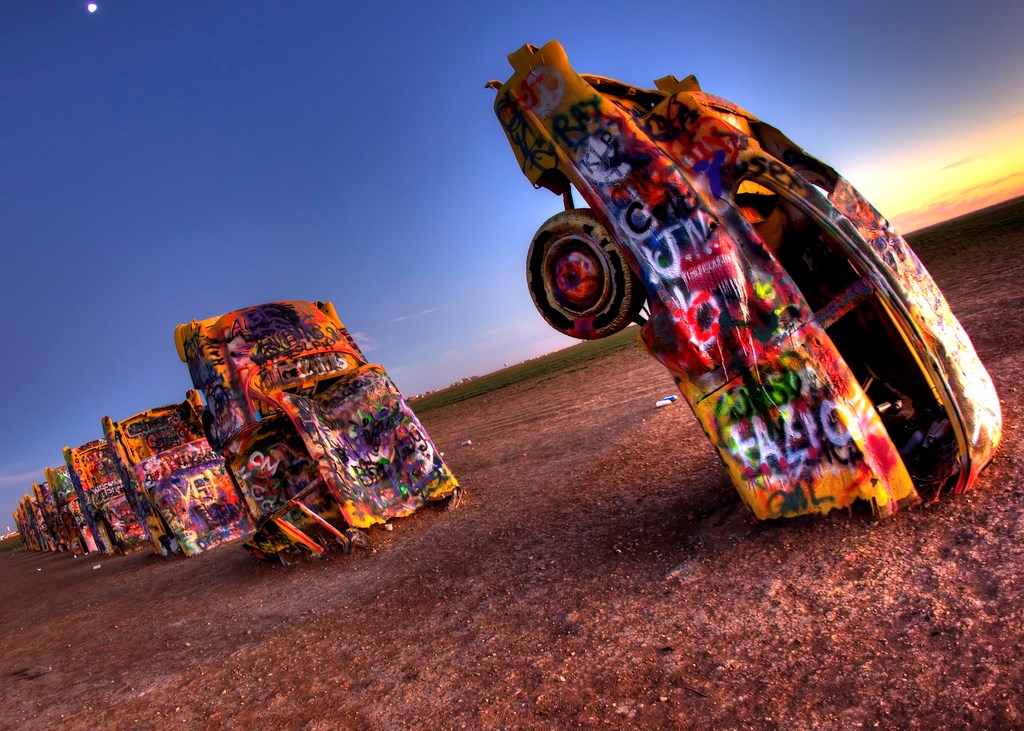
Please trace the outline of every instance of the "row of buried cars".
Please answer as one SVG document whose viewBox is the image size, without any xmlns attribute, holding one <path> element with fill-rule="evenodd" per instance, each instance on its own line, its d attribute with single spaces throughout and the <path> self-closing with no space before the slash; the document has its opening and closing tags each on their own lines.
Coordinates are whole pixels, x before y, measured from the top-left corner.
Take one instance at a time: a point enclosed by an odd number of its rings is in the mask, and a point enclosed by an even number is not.
<svg viewBox="0 0 1024 731">
<path fill-rule="evenodd" d="M 605 338 L 635 321 L 642 347 L 667 369 L 692 409 L 744 501 L 758 519 L 786 518 L 865 504 L 881 517 L 909 504 L 971 489 L 1000 442 L 1003 418 L 995 388 L 965 332 L 921 261 L 884 217 L 843 177 L 770 125 L 725 99 L 703 92 L 694 78 L 663 77 L 650 90 L 573 70 L 562 47 L 554 40 L 541 48 L 527 45 L 508 56 L 515 72 L 507 81 L 487 83 L 496 91 L 495 112 L 524 175 L 535 186 L 562 196 L 566 209 L 541 225 L 527 253 L 527 282 L 536 307 L 552 328 L 579 339 Z M 333 541 L 347 547 L 362 539 L 359 529 L 412 511 L 429 501 L 457 499 L 459 486 L 383 368 L 367 363 L 330 305 L 286 301 L 178 327 L 175 337 L 179 354 L 205 398 L 104 425 L 106 440 L 66 451 L 66 471 L 52 470 L 20 509 L 19 527 L 45 527 L 77 526 L 81 540 L 127 549 L 149 538 L 157 552 L 192 552 L 253 530 L 246 544 L 257 556 L 282 556 L 301 549 L 320 554 Z"/>
<path fill-rule="evenodd" d="M 410 513 L 430 502 L 454 503 L 461 488 L 403 396 L 380 365 L 369 363 L 328 302 L 286 301 L 247 308 L 223 316 L 181 325 L 174 332 L 178 355 L 188 365 L 194 385 L 183 402 L 151 409 L 122 420 L 102 418 L 103 438 L 64 451 L 64 465 L 46 470 L 44 479 L 21 502 L 14 516 L 25 544 L 33 550 L 125 553 L 149 546 L 155 554 L 191 556 L 244 535 L 246 548 L 258 558 L 283 560 L 298 554 L 322 555 L 332 545 L 346 550 L 367 541 L 364 529 Z"/>
</svg>

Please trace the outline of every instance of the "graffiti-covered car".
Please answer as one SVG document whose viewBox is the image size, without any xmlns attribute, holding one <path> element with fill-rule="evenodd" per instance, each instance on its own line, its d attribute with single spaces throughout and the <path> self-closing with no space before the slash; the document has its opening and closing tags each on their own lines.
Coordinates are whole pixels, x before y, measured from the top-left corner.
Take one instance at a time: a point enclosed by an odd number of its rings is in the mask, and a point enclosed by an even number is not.
<svg viewBox="0 0 1024 731">
<path fill-rule="evenodd" d="M 34 551 L 39 550 L 36 543 L 36 538 L 33 533 L 29 519 L 26 510 L 25 499 L 23 496 L 13 514 L 19 535 L 27 550 Z"/>
<path fill-rule="evenodd" d="M 531 183 L 564 197 L 566 210 L 542 225 L 528 249 L 528 289 L 541 313 L 554 328 L 577 338 L 601 338 L 637 320 L 642 346 L 668 369 L 714 445 L 745 502 L 760 519 L 826 512 L 864 499 L 881 516 L 916 500 L 969 489 L 994 453 L 1001 435 L 1001 412 L 993 383 L 939 289 L 907 243 L 849 182 L 770 126 L 729 101 L 703 92 L 694 78 L 662 77 L 651 90 L 573 71 L 561 46 L 555 40 L 540 48 L 525 46 L 509 56 L 514 72 L 508 82 L 488 84 L 498 90 L 494 109 L 522 170 Z M 590 208 L 575 209 L 573 189 Z"/>
<path fill-rule="evenodd" d="M 126 487 L 126 496 L 140 521 L 147 525 L 154 552 L 164 556 L 179 554 L 190 556 L 251 533 L 253 525 L 248 509 L 221 456 L 213 451 L 205 437 L 202 425 L 202 405 L 198 392 L 190 390 L 183 402 L 150 409 L 120 421 L 103 416 L 102 426 L 117 468 Z"/>
<path fill-rule="evenodd" d="M 42 521 L 42 514 L 34 495 L 26 493 L 19 504 L 20 516 L 17 520 L 18 524 L 24 528 L 23 538 L 29 550 L 44 552 L 53 551 Z"/>
<path fill-rule="evenodd" d="M 39 483 L 32 483 L 32 493 L 36 503 L 39 507 L 45 531 L 51 551 L 62 552 L 68 549 L 68 538 L 65 532 L 64 526 L 60 518 L 56 502 L 48 484 L 44 481 Z"/>
<path fill-rule="evenodd" d="M 359 530 L 413 512 L 428 502 L 448 500 L 458 494 L 459 485 L 401 394 L 381 365 L 368 363 L 329 303 L 288 301 L 246 308 L 221 316 L 178 326 L 174 335 L 180 359 L 188 364 L 193 383 L 205 395 L 208 439 L 224 456 L 258 518 L 258 530 L 246 545 L 257 557 L 280 557 L 304 549 L 318 556 L 331 544 L 363 543 L 367 537 Z"/>
<path fill-rule="evenodd" d="M 67 466 L 63 465 L 58 467 L 45 469 L 45 476 L 55 503 L 72 551 L 76 553 L 85 553 L 97 551 L 98 547 L 94 535 L 94 527 L 90 525 L 88 518 L 82 508 Z"/>
<path fill-rule="evenodd" d="M 117 471 L 110 448 L 105 439 L 97 439 L 75 448 L 65 447 L 63 451 L 66 463 L 82 509 L 86 512 L 104 551 L 108 553 L 128 553 L 142 548 L 148 542 L 148 532 L 144 525 L 140 523 L 126 497 L 122 480 Z"/>
</svg>

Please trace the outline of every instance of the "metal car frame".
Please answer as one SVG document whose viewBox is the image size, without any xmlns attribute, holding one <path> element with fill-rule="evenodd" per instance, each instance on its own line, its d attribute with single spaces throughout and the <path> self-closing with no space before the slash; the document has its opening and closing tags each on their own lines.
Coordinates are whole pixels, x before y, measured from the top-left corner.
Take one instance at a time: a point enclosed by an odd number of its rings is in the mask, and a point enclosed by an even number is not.
<svg viewBox="0 0 1024 731">
<path fill-rule="evenodd" d="M 68 537 L 65 532 L 53 495 L 47 483 L 45 481 L 32 484 L 32 493 L 36 503 L 39 507 L 46 535 L 49 542 L 51 551 L 60 552 L 68 550 Z"/>
<path fill-rule="evenodd" d="M 24 503 L 25 496 L 19 502 L 13 514 L 14 519 L 21 539 L 27 550 L 35 551 L 38 550 L 35 537 L 32 533 L 31 527 L 26 512 Z"/>
<path fill-rule="evenodd" d="M 99 550 L 94 535 L 94 531 L 86 514 L 83 510 L 67 465 L 62 465 L 56 468 L 47 468 L 43 471 L 52 494 L 72 550 L 76 552 L 88 553 Z"/>
<path fill-rule="evenodd" d="M 202 405 L 198 391 L 189 390 L 183 402 L 153 408 L 119 421 L 104 416 L 102 420 L 103 431 L 119 473 L 126 488 L 125 493 L 139 520 L 147 526 L 154 552 L 161 556 L 178 555 L 191 556 L 251 533 L 254 529 L 249 510 L 222 457 L 213 451 L 204 434 L 202 423 Z"/>
<path fill-rule="evenodd" d="M 652 90 L 573 71 L 561 45 L 553 41 L 540 48 L 528 45 L 508 56 L 515 73 L 504 83 L 490 82 L 497 91 L 495 111 L 522 170 L 531 183 L 563 196 L 566 210 L 544 224 L 531 243 L 527 271 L 531 296 L 551 326 L 578 338 L 603 337 L 637 320 L 641 345 L 668 369 L 711 441 L 745 502 L 760 520 L 826 512 L 865 500 L 879 516 L 893 512 L 897 506 L 969 489 L 992 456 L 1001 436 L 1001 414 L 997 394 L 969 339 L 925 267 L 892 225 L 841 175 L 797 146 L 778 130 L 725 99 L 703 92 L 694 78 L 663 77 Z M 574 191 L 590 208 L 575 211 Z"/>
<path fill-rule="evenodd" d="M 193 383 L 204 395 L 207 408 L 204 421 L 211 444 L 222 452 L 258 519 L 257 532 L 245 545 L 258 557 L 283 559 L 288 553 L 307 551 L 319 556 L 331 545 L 363 545 L 367 538 L 359 529 L 412 513 L 426 503 L 456 498 L 460 487 L 404 398 L 381 366 L 368 362 L 329 302 L 284 301 L 253 307 L 178 326 L 174 335 L 179 357 L 188 364 Z"/>
<path fill-rule="evenodd" d="M 75 448 L 64 447 L 63 454 L 81 506 L 88 515 L 97 535 L 103 544 L 101 550 L 107 553 L 128 553 L 142 548 L 148 540 L 148 530 L 138 519 L 126 497 L 124 485 L 115 465 L 110 448 L 105 439 L 97 439 Z"/>
<path fill-rule="evenodd" d="M 16 518 L 19 525 L 24 528 L 23 539 L 30 550 L 41 552 L 50 552 L 52 548 L 43 523 L 41 511 L 34 495 L 26 493 L 19 504 L 20 519 Z"/>
</svg>

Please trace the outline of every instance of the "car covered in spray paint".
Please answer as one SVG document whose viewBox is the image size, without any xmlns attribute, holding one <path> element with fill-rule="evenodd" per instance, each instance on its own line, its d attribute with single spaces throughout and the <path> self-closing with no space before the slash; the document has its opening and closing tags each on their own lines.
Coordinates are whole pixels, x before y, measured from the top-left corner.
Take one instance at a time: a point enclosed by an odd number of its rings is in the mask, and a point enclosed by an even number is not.
<svg viewBox="0 0 1024 731">
<path fill-rule="evenodd" d="M 561 46 L 555 40 L 540 48 L 527 45 L 508 57 L 515 72 L 508 81 L 487 84 L 498 91 L 494 109 L 526 178 L 564 198 L 566 210 L 544 223 L 529 246 L 527 270 L 530 293 L 543 317 L 557 330 L 580 339 L 604 337 L 637 320 L 642 346 L 668 369 L 714 445 L 743 499 L 760 520 L 818 513 L 866 500 L 878 515 L 889 515 L 897 506 L 969 489 L 993 455 L 1001 435 L 1001 412 L 992 381 L 935 283 L 906 242 L 850 183 L 771 126 L 730 102 L 702 91 L 694 78 L 662 77 L 651 90 L 573 71 Z M 573 188 L 590 208 L 575 210 Z"/>
<path fill-rule="evenodd" d="M 63 465 L 56 468 L 45 468 L 46 480 L 54 499 L 65 533 L 68 537 L 70 549 L 76 553 L 85 553 L 97 551 L 98 547 L 94 537 L 93 527 L 89 523 L 88 519 L 82 508 L 67 466 Z"/>
<path fill-rule="evenodd" d="M 207 408 L 204 419 L 211 444 L 223 454 L 258 519 L 258 530 L 245 546 L 260 558 L 283 557 L 305 549 L 318 556 L 330 545 L 363 545 L 367 539 L 360 529 L 414 512 L 428 502 L 451 501 L 459 495 L 459 485 L 400 392 L 380 365 L 368 363 L 329 302 L 284 301 L 246 308 L 217 317 L 178 326 L 174 335 L 180 359 L 188 364 L 194 385 L 204 393 Z"/>
<path fill-rule="evenodd" d="M 30 503 L 32 496 L 26 493 L 20 501 L 14 516 L 23 540 L 28 550 L 37 551 L 41 551 L 45 550 Z"/>
<path fill-rule="evenodd" d="M 249 510 L 222 457 L 213 451 L 204 434 L 202 423 L 202 404 L 197 390 L 189 390 L 184 402 L 154 408 L 116 422 L 105 415 L 102 420 L 103 431 L 126 490 L 126 496 L 140 522 L 147 526 L 154 552 L 161 556 L 178 555 L 192 556 L 226 542 L 249 534 L 255 529 Z"/>
<path fill-rule="evenodd" d="M 56 502 L 48 484 L 44 481 L 39 483 L 32 483 L 32 493 L 36 503 L 39 507 L 44 528 L 52 551 L 61 552 L 68 550 L 68 537 L 65 532 L 64 526 L 60 518 Z"/>
<path fill-rule="evenodd" d="M 54 550 L 44 525 L 42 517 L 42 513 L 35 496 L 31 494 L 25 494 L 19 504 L 20 517 L 16 512 L 16 522 L 24 529 L 22 537 L 29 549 L 41 552 L 48 552 Z"/>
<path fill-rule="evenodd" d="M 35 551 L 39 550 L 26 509 L 25 502 L 26 496 L 19 500 L 18 505 L 13 514 L 19 535 L 27 550 Z"/>
<path fill-rule="evenodd" d="M 117 471 L 110 448 L 105 439 L 97 439 L 75 448 L 63 448 L 64 457 L 81 506 L 95 530 L 95 535 L 102 544 L 101 549 L 108 553 L 128 553 L 142 548 L 148 541 L 148 530 L 137 518 L 125 494 L 124 485 Z"/>
</svg>

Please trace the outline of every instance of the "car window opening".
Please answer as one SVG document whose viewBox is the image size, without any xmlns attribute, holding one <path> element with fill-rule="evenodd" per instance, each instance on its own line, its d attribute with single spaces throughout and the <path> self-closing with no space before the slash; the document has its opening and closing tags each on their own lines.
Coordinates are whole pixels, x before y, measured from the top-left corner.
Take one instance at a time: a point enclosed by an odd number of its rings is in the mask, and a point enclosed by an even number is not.
<svg viewBox="0 0 1024 731">
<path fill-rule="evenodd" d="M 762 184 L 747 180 L 740 182 L 733 199 L 773 255 L 792 278 L 871 401 L 889 435 L 900 452 L 909 473 L 922 496 L 929 497 L 956 483 L 959 467 L 955 434 L 946 412 L 896 320 L 870 281 L 845 252 L 843 247 L 810 210 L 803 210 Z"/>
</svg>

